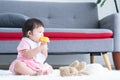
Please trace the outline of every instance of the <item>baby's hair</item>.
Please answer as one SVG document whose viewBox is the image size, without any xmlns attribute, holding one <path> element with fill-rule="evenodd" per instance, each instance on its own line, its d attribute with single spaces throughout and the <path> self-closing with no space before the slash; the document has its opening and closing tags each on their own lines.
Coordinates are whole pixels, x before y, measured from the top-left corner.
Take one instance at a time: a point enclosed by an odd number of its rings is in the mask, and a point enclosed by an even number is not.
<svg viewBox="0 0 120 80">
<path fill-rule="evenodd" d="M 42 26 L 43 28 L 44 26 L 44 25 L 42 21 L 38 19 L 34 18 L 31 18 L 26 21 L 25 22 L 22 28 L 23 37 L 28 37 L 27 32 L 29 31 L 33 31 L 34 28 L 37 28 Z"/>
</svg>

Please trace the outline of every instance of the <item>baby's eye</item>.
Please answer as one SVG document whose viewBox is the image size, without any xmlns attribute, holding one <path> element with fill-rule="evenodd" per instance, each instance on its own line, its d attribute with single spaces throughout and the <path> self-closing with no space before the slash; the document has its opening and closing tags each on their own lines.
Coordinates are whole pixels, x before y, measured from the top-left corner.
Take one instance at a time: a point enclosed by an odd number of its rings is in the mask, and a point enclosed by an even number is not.
<svg viewBox="0 0 120 80">
<path fill-rule="evenodd" d="M 43 31 L 38 32 L 41 33 L 43 33 Z"/>
<path fill-rule="evenodd" d="M 38 32 L 41 34 L 43 34 L 43 32 Z"/>
</svg>

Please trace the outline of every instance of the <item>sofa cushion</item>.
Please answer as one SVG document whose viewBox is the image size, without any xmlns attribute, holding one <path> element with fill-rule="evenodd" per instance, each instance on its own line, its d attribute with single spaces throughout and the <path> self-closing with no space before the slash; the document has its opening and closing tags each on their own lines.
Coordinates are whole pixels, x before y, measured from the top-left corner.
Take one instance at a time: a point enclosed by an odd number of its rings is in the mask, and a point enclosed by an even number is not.
<svg viewBox="0 0 120 80">
<path fill-rule="evenodd" d="M 8 27 L 13 28 L 21 28 L 21 27 L 26 20 L 26 19 L 30 18 L 28 16 L 18 13 L 0 13 L 0 27 L 5 27 L 3 28 L 7 27 L 8 29 Z"/>
<path fill-rule="evenodd" d="M 75 40 L 82 39 L 80 40 L 84 39 L 82 40 L 87 39 L 99 39 L 112 38 L 113 34 L 111 30 L 107 29 L 56 29 L 58 28 L 51 29 L 47 28 L 46 30 L 45 28 L 45 32 L 44 35 L 47 36 L 52 40 Z M 6 31 L 4 31 L 0 31 L 0 40 L 20 40 L 22 36 L 21 30 L 15 31 L 14 30 L 10 32 L 11 31 L 7 31 L 8 30 L 10 29 L 6 29 Z"/>
</svg>

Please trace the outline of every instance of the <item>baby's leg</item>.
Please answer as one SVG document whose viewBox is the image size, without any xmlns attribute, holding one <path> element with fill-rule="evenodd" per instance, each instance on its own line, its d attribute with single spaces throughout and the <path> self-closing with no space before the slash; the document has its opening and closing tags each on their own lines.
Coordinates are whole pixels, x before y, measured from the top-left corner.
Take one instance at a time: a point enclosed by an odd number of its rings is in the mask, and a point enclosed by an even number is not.
<svg viewBox="0 0 120 80">
<path fill-rule="evenodd" d="M 14 67 L 14 71 L 16 74 L 23 75 L 30 75 L 34 76 L 37 75 L 37 72 L 28 67 L 25 63 L 21 62 L 17 62 Z"/>
</svg>

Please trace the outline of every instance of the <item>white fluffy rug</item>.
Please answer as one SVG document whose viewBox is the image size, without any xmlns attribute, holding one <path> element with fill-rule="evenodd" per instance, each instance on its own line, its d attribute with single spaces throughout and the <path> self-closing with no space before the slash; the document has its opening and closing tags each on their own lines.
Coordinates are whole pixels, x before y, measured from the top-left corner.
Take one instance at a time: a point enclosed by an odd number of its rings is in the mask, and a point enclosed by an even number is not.
<svg viewBox="0 0 120 80">
<path fill-rule="evenodd" d="M 21 75 L 13 75 L 10 71 L 6 70 L 0 70 L 0 80 L 120 80 L 120 71 L 119 70 L 117 71 L 118 70 L 105 71 L 98 73 L 100 72 L 93 73 L 95 74 L 80 76 L 76 76 L 72 77 L 74 76 L 68 77 L 61 77 L 59 73 L 60 73 L 59 70 L 55 69 L 52 74 L 49 75 L 37 76 Z"/>
</svg>

